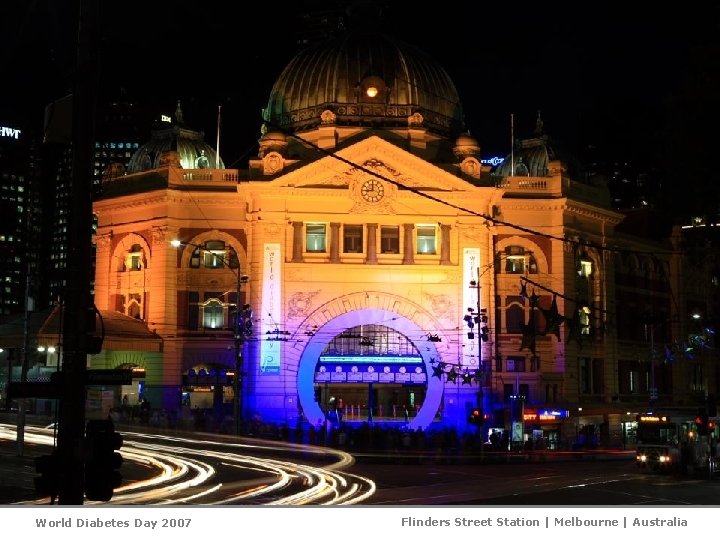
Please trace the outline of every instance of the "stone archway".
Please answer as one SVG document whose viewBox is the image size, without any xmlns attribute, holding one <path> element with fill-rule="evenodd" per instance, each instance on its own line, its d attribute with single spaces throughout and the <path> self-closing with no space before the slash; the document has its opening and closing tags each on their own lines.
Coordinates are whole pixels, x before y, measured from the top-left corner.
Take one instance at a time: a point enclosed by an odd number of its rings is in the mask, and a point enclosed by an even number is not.
<svg viewBox="0 0 720 540">
<path fill-rule="evenodd" d="M 426 428 L 433 421 L 441 404 L 443 395 L 443 380 L 432 376 L 432 361 L 441 359 L 441 354 L 435 343 L 427 340 L 427 330 L 417 323 L 421 319 L 432 319 L 425 313 L 412 312 L 416 316 L 411 319 L 399 313 L 382 308 L 359 307 L 356 309 L 339 314 L 318 327 L 318 331 L 312 336 L 300 355 L 298 362 L 297 387 L 299 401 L 306 419 L 312 424 L 322 423 L 325 418 L 319 403 L 315 402 L 314 389 L 315 367 L 322 352 L 334 336 L 349 328 L 375 321 L 382 321 L 382 324 L 403 334 L 414 343 L 421 355 L 427 377 L 425 399 L 417 414 L 408 425 L 409 429 Z"/>
</svg>

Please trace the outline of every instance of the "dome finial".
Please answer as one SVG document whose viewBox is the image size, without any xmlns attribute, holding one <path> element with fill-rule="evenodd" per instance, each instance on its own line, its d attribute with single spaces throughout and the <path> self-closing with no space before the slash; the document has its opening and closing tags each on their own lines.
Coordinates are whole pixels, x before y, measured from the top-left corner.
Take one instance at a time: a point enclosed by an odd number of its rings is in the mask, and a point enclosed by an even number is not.
<svg viewBox="0 0 720 540">
<path fill-rule="evenodd" d="M 536 121 L 535 134 L 539 136 L 543 134 L 543 121 L 541 117 L 541 110 L 538 110 L 537 118 Z"/>
<path fill-rule="evenodd" d="M 181 107 L 181 101 L 177 99 L 177 105 L 175 113 L 174 113 L 176 124 L 183 124 L 184 122 L 183 117 L 183 113 Z"/>
<path fill-rule="evenodd" d="M 377 25 L 382 16 L 382 8 L 374 0 L 353 0 L 346 8 L 346 13 L 354 27 L 366 25 Z"/>
</svg>

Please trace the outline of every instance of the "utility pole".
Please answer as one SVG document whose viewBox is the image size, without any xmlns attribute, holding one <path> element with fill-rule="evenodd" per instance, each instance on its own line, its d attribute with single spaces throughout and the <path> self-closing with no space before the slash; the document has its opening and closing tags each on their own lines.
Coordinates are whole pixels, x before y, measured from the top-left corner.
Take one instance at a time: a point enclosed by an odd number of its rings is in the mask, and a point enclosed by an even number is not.
<svg viewBox="0 0 720 540">
<path fill-rule="evenodd" d="M 234 335 L 235 341 L 235 367 L 234 390 L 234 408 L 235 430 L 236 435 L 242 435 L 243 414 L 242 399 L 242 394 L 244 367 L 243 346 L 245 342 L 246 333 L 250 330 L 247 324 L 251 324 L 251 312 L 248 304 L 243 305 L 242 313 L 240 301 L 242 285 L 248 281 L 248 276 L 244 275 L 240 275 L 239 271 L 235 271 L 237 280 L 236 291 L 236 310 L 235 331 Z M 241 320 L 245 322 L 241 325 Z"/>
<path fill-rule="evenodd" d="M 84 500 L 84 471 L 83 452 L 85 425 L 85 377 L 89 338 L 95 329 L 95 307 L 91 296 L 92 246 L 92 152 L 95 135 L 95 119 L 98 42 L 97 38 L 99 9 L 99 0 L 78 0 L 77 63 L 75 87 L 73 94 L 71 207 L 68 216 L 68 260 L 63 316 L 63 357 L 62 373 L 64 381 L 59 410 L 58 449 L 60 464 L 59 505 L 82 505 Z"/>
</svg>

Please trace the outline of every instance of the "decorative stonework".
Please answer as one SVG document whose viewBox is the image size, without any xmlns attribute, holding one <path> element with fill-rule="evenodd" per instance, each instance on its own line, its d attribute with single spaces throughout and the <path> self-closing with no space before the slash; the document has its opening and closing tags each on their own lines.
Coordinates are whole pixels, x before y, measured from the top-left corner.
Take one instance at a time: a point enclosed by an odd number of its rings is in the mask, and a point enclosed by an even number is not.
<svg viewBox="0 0 720 540">
<path fill-rule="evenodd" d="M 425 293 L 425 296 L 432 306 L 432 311 L 438 318 L 449 318 L 448 316 L 455 312 L 455 308 L 450 296 L 443 294 L 434 295 L 429 293 Z"/>
<path fill-rule="evenodd" d="M 168 227 L 154 227 L 151 232 L 152 238 L 152 244 L 161 244 L 169 242 L 168 237 Z"/>
<path fill-rule="evenodd" d="M 97 235 L 95 238 L 96 250 L 106 250 L 110 247 L 112 239 L 112 232 L 107 234 Z"/>
<path fill-rule="evenodd" d="M 299 292 L 295 293 L 289 298 L 287 307 L 288 317 L 291 318 L 307 317 L 312 308 L 312 300 L 321 291 L 317 290 L 318 291 L 304 292 Z"/>
<path fill-rule="evenodd" d="M 475 178 L 480 178 L 481 167 L 480 162 L 474 157 L 466 157 L 462 162 L 460 166 L 463 173 L 464 173 Z"/>
<path fill-rule="evenodd" d="M 282 156 L 277 152 L 270 152 L 263 157 L 263 169 L 265 174 L 269 175 L 275 174 L 283 170 L 284 165 L 284 160 Z"/>
<path fill-rule="evenodd" d="M 271 237 L 277 237 L 281 232 L 280 226 L 276 223 L 266 223 L 264 227 L 264 232 L 266 236 Z"/>
<path fill-rule="evenodd" d="M 422 127 L 424 122 L 424 118 L 423 115 L 418 112 L 415 112 L 415 113 L 409 116 L 408 117 L 408 126 L 411 127 Z"/>
<path fill-rule="evenodd" d="M 331 125 L 336 123 L 337 117 L 335 113 L 331 111 L 326 109 L 320 115 L 322 125 Z"/>
</svg>

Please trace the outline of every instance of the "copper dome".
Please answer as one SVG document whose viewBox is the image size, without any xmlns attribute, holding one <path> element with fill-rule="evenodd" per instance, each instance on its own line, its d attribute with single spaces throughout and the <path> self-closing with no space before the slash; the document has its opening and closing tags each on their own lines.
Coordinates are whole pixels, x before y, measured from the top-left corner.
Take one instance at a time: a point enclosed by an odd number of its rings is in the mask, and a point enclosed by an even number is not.
<svg viewBox="0 0 720 540">
<path fill-rule="evenodd" d="M 224 170 L 225 166 L 221 159 L 217 159 L 216 151 L 204 141 L 204 133 L 192 130 L 185 126 L 179 102 L 171 123 L 152 131 L 151 140 L 139 148 L 130 159 L 128 166 L 128 173 L 135 173 L 162 167 L 170 157 L 172 161 L 177 161 L 179 166 L 185 169 L 220 168 Z"/>
<path fill-rule="evenodd" d="M 405 127 L 419 124 L 443 136 L 452 137 L 463 131 L 463 114 L 456 88 L 445 70 L 431 57 L 414 47 L 373 31 L 355 30 L 309 47 L 295 56 L 274 84 L 263 117 L 268 124 L 290 132 L 298 132 L 316 128 L 322 123 L 341 125 L 379 127 Z"/>
</svg>

